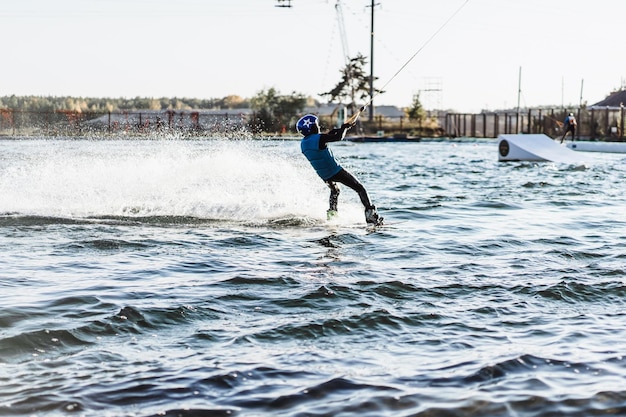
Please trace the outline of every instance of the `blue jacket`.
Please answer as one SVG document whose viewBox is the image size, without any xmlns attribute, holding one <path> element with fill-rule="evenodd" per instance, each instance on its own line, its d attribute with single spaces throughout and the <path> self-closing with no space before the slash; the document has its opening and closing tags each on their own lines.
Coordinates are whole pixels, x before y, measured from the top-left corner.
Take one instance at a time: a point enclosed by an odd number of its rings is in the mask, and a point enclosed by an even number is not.
<svg viewBox="0 0 626 417">
<path fill-rule="evenodd" d="M 318 133 L 305 136 L 301 141 L 301 150 L 321 178 L 325 181 L 337 174 L 342 168 L 335 159 L 331 150 L 325 146 L 320 150 L 320 139 L 321 135 Z"/>
</svg>

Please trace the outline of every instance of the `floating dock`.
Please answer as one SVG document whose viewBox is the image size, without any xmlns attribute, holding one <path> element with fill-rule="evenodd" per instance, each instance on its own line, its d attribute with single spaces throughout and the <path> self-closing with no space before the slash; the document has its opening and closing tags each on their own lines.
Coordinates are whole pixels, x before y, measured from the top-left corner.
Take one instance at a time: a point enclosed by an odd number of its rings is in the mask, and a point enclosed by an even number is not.
<svg viewBox="0 0 626 417">
<path fill-rule="evenodd" d="M 603 142 L 579 141 L 574 142 L 568 142 L 566 146 L 570 149 L 575 151 L 594 152 L 617 153 L 626 153 L 626 142 Z"/>
</svg>

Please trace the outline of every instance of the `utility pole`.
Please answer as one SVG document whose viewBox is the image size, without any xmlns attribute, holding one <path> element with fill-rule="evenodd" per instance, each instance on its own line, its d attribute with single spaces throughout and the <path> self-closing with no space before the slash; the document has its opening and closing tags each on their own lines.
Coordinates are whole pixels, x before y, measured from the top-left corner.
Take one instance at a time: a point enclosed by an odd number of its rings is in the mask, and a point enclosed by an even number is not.
<svg viewBox="0 0 626 417">
<path fill-rule="evenodd" d="M 520 99 L 522 90 L 521 88 L 522 72 L 522 68 L 521 66 L 519 67 L 518 84 L 517 109 L 516 128 L 516 133 L 519 134 L 520 132 Z"/>
<path fill-rule="evenodd" d="M 374 93 L 374 9 L 376 5 L 375 0 L 371 0 L 371 19 L 370 54 L 370 68 L 369 91 L 370 95 L 369 116 L 368 121 L 373 123 L 374 115 L 374 105 L 373 101 Z"/>
<path fill-rule="evenodd" d="M 580 95 L 579 102 L 579 108 L 582 108 L 583 100 L 583 93 L 584 79 L 581 79 Z"/>
</svg>

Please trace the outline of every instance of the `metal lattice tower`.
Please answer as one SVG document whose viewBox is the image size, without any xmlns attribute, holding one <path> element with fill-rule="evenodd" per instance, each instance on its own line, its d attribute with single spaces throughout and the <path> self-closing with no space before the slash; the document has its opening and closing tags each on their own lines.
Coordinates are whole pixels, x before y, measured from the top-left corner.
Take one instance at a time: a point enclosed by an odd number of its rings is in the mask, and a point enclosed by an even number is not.
<svg viewBox="0 0 626 417">
<path fill-rule="evenodd" d="M 420 90 L 420 100 L 423 106 L 427 110 L 443 110 L 443 79 L 440 77 L 424 77 L 424 88 Z"/>
</svg>

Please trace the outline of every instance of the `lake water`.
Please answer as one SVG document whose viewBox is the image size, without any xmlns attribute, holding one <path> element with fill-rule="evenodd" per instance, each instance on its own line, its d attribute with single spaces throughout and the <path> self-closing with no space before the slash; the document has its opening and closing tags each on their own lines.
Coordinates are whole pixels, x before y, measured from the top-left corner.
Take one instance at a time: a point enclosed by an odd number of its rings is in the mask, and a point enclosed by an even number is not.
<svg viewBox="0 0 626 417">
<path fill-rule="evenodd" d="M 344 187 L 340 199 L 340 217 L 328 223 L 325 218 L 329 192 L 299 152 L 299 141 L 223 140 L 27 140 L 0 140 L 0 415 L 60 416 L 589 416 L 626 414 L 626 235 L 625 156 L 580 153 L 583 166 L 522 162 L 498 163 L 496 141 L 333 144 L 335 155 L 363 182 L 389 226 L 368 231 L 356 193 Z"/>
</svg>

